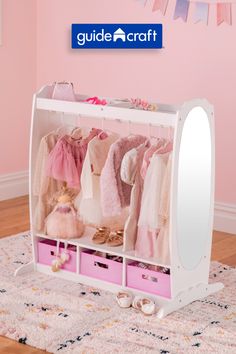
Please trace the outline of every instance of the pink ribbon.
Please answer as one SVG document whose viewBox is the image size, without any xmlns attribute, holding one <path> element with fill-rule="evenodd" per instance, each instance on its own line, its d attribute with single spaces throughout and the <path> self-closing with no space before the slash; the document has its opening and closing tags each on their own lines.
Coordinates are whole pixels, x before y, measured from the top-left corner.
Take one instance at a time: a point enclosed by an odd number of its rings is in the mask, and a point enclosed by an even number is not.
<svg viewBox="0 0 236 354">
<path fill-rule="evenodd" d="M 232 21 L 231 4 L 229 3 L 217 3 L 217 23 L 218 27 L 221 23 L 225 22 L 230 25 L 232 25 Z"/>
<path fill-rule="evenodd" d="M 85 102 L 86 102 L 97 105 L 106 105 L 107 103 L 105 99 L 100 100 L 96 95 L 95 97 L 91 97 L 86 99 Z"/>
<path fill-rule="evenodd" d="M 169 0 L 155 0 L 153 6 L 152 11 L 154 12 L 159 10 L 161 11 L 163 15 L 165 15 L 167 8 Z"/>
<path fill-rule="evenodd" d="M 177 0 L 174 14 L 174 19 L 182 18 L 185 23 L 187 21 L 189 6 L 189 0 Z"/>
<path fill-rule="evenodd" d="M 201 21 L 207 25 L 208 23 L 209 5 L 208 3 L 198 2 L 195 5 L 195 12 L 193 18 L 194 23 L 200 22 Z"/>
</svg>

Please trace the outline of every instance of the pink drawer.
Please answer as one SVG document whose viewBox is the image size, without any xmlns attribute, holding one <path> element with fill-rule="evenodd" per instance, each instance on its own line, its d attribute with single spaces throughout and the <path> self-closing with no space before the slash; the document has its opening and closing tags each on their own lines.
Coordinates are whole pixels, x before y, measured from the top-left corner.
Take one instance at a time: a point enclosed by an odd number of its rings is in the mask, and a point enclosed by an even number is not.
<svg viewBox="0 0 236 354">
<path fill-rule="evenodd" d="M 127 266 L 127 287 L 158 295 L 169 298 L 171 297 L 170 280 L 170 275 L 146 269 L 141 268 L 136 266 L 132 263 Z"/>
<path fill-rule="evenodd" d="M 94 255 L 89 251 L 85 251 L 81 253 L 80 273 L 87 276 L 113 283 L 121 285 L 122 283 L 122 270 L 123 264 L 118 262 L 101 257 Z"/>
<path fill-rule="evenodd" d="M 56 241 L 52 240 L 46 240 L 46 239 L 38 242 L 38 262 L 41 264 L 47 265 L 51 266 L 52 260 L 56 258 Z M 69 261 L 64 264 L 61 269 L 68 270 L 66 271 L 76 272 L 76 246 L 72 245 L 68 245 L 67 249 L 70 255 L 70 257 Z M 60 242 L 60 252 L 62 252 L 64 248 L 64 244 Z"/>
</svg>

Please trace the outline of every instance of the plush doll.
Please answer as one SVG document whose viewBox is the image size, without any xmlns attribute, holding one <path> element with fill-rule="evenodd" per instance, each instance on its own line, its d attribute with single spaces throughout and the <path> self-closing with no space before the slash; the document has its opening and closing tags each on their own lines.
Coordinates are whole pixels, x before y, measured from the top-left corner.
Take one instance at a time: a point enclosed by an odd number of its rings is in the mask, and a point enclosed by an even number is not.
<svg viewBox="0 0 236 354">
<path fill-rule="evenodd" d="M 78 219 L 77 212 L 73 204 L 73 198 L 67 190 L 64 190 L 61 195 L 57 199 L 57 203 L 51 213 L 47 217 L 45 221 L 46 230 L 46 234 L 53 237 L 62 239 L 66 239 L 77 238 L 81 237 L 84 231 L 84 225 L 82 221 Z"/>
</svg>

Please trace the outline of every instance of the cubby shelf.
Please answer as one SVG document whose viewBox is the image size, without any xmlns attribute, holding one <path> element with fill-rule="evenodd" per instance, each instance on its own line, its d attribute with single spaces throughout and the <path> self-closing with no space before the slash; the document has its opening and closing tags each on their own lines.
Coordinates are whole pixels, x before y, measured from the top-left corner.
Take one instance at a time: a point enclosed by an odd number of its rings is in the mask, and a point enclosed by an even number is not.
<svg viewBox="0 0 236 354">
<path fill-rule="evenodd" d="M 81 238 L 77 239 L 73 239 L 69 240 L 69 243 L 80 247 L 102 252 L 105 252 L 112 255 L 120 256 L 124 258 L 154 265 L 158 265 L 158 266 L 166 268 L 170 268 L 170 265 L 166 264 L 164 264 L 157 259 L 151 258 L 142 258 L 135 256 L 135 252 L 133 251 L 124 252 L 122 249 L 122 246 L 116 247 L 112 247 L 105 245 L 107 244 L 98 245 L 93 243 L 92 238 L 93 235 L 95 231 L 95 229 L 88 227 L 87 226 L 85 233 Z M 53 238 L 46 235 L 42 233 L 36 233 L 36 237 L 42 237 L 40 238 L 55 240 L 60 240 L 57 238 Z M 66 240 L 60 239 L 61 242 L 64 242 Z"/>
</svg>

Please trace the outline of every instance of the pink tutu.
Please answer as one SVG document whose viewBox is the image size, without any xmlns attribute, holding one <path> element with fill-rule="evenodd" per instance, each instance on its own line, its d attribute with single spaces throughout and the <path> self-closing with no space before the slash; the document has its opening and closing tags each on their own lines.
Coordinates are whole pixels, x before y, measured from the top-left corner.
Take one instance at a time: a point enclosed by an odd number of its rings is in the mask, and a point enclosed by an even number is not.
<svg viewBox="0 0 236 354">
<path fill-rule="evenodd" d="M 66 137 L 62 137 L 57 143 L 54 148 L 49 155 L 48 158 L 46 170 L 46 175 L 52 177 L 57 180 L 67 182 L 68 187 L 73 188 L 79 188 L 80 184 L 80 181 L 76 164 L 74 156 L 74 147 L 67 141 Z"/>
<path fill-rule="evenodd" d="M 98 129 L 93 128 L 90 132 L 89 136 L 83 139 L 74 140 L 74 139 L 67 135 L 60 138 L 53 149 L 50 153 L 48 157 L 46 169 L 46 175 L 60 181 L 66 182 L 68 188 L 74 188 L 80 190 L 80 179 L 84 160 L 86 155 L 88 143 L 97 135 L 99 135 L 102 131 Z"/>
<path fill-rule="evenodd" d="M 81 237 L 84 231 L 84 225 L 79 219 L 78 221 L 77 215 L 75 209 L 71 203 L 58 203 L 53 210 L 48 216 L 45 221 L 46 227 L 46 231 L 47 235 L 58 238 L 65 239 L 77 238 Z"/>
</svg>

